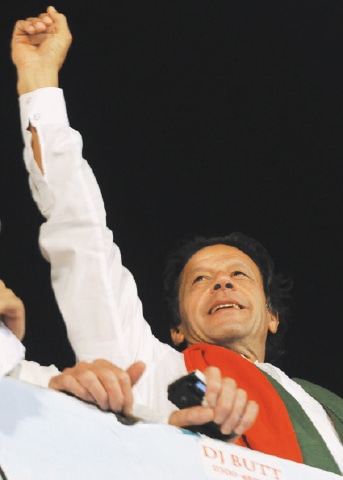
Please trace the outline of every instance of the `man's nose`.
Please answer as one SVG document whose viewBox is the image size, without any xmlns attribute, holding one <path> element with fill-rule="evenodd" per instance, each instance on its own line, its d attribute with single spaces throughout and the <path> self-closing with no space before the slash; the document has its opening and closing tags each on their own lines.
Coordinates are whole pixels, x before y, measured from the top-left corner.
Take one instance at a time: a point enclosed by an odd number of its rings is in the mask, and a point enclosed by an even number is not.
<svg viewBox="0 0 343 480">
<path fill-rule="evenodd" d="M 215 290 L 220 290 L 222 288 L 232 289 L 233 287 L 232 283 L 230 282 L 224 282 L 226 283 L 222 282 L 224 283 L 215 283 L 214 287 L 212 288 Z"/>
</svg>

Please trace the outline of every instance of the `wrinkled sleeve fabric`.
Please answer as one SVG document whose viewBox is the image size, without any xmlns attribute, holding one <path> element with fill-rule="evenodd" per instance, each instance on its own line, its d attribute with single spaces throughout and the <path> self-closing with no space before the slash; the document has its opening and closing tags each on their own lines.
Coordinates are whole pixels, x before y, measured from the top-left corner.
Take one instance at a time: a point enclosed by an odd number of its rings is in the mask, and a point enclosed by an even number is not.
<svg viewBox="0 0 343 480">
<path fill-rule="evenodd" d="M 137 360 L 145 361 L 148 365 L 157 361 L 167 352 L 173 349 L 153 336 L 149 325 L 143 318 L 142 308 L 133 276 L 122 264 L 120 250 L 113 241 L 113 235 L 106 225 L 106 214 L 101 193 L 91 168 L 82 155 L 82 139 L 79 133 L 70 127 L 62 89 L 52 87 L 40 89 L 19 98 L 22 132 L 24 143 L 24 162 L 29 175 L 29 184 L 34 199 L 45 220 L 40 229 L 39 244 L 43 257 L 51 264 L 51 281 L 58 305 L 66 325 L 68 337 L 78 360 L 91 361 L 97 358 L 104 358 L 124 368 Z M 43 175 L 34 160 L 29 124 L 37 130 L 41 152 L 43 169 Z M 114 189 L 116 182 L 121 180 L 114 178 Z"/>
<path fill-rule="evenodd" d="M 8 373 L 8 376 L 12 377 L 25 382 L 34 384 L 43 387 L 48 388 L 49 382 L 52 377 L 58 375 L 60 372 L 55 365 L 46 366 L 42 366 L 36 362 L 32 361 L 22 360 L 15 368 Z"/>
</svg>

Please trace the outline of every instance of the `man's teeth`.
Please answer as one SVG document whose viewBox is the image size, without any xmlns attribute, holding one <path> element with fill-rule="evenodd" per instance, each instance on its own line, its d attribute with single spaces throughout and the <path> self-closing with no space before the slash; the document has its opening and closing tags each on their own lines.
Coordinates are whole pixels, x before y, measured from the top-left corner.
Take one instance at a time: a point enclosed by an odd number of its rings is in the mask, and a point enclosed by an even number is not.
<svg viewBox="0 0 343 480">
<path fill-rule="evenodd" d="M 210 312 L 210 314 L 212 314 L 221 309 L 230 308 L 238 309 L 242 308 L 237 304 L 229 303 L 227 304 L 221 304 L 214 307 Z"/>
</svg>

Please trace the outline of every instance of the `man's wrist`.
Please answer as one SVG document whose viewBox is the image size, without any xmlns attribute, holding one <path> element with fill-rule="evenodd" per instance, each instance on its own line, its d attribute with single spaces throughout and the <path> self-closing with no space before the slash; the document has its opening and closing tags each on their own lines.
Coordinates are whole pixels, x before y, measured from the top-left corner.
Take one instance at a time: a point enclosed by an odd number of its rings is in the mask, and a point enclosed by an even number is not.
<svg viewBox="0 0 343 480">
<path fill-rule="evenodd" d="M 46 70 L 26 70 L 18 71 L 17 90 L 19 96 L 20 96 L 26 93 L 29 93 L 40 88 L 51 87 L 58 87 L 58 71 L 54 71 L 50 69 Z"/>
</svg>

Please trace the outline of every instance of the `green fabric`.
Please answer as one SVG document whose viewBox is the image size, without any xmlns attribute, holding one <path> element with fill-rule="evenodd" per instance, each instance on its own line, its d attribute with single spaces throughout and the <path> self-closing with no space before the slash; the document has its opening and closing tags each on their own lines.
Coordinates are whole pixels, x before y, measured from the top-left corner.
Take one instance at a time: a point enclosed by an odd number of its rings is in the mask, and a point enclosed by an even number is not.
<svg viewBox="0 0 343 480">
<path fill-rule="evenodd" d="M 304 389 L 308 393 L 320 403 L 327 412 L 331 418 L 334 424 L 339 437 L 343 444 L 343 399 L 334 393 L 320 386 L 303 379 L 293 378 L 293 380 L 300 384 Z"/>
<path fill-rule="evenodd" d="M 319 433 L 299 403 L 275 380 L 267 373 L 263 372 L 277 391 L 284 402 L 286 406 L 296 434 L 303 456 L 304 464 L 337 474 L 342 475 L 337 464 Z M 322 404 L 324 408 L 332 418 L 339 435 L 342 441 L 343 429 L 343 401 L 340 397 L 325 389 L 309 382 L 298 379 L 293 379 L 298 383 L 314 398 Z"/>
</svg>

